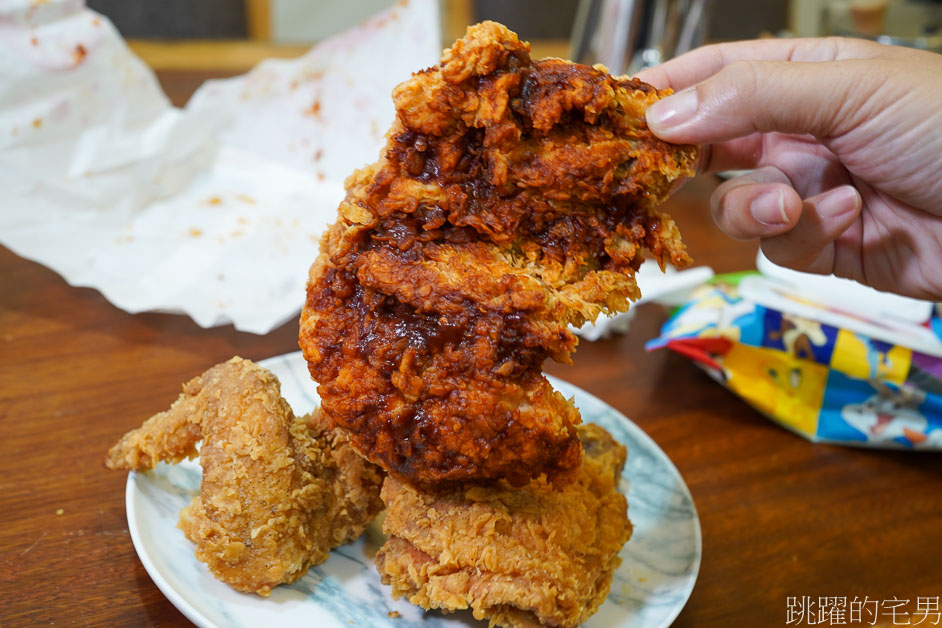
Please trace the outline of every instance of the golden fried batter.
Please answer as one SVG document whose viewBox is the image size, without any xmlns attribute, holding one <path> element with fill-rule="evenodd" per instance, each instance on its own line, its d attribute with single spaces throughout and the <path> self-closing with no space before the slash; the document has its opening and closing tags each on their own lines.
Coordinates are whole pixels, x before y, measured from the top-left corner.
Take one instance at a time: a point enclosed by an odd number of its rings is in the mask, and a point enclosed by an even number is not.
<svg viewBox="0 0 942 628">
<path fill-rule="evenodd" d="M 571 478 L 582 456 L 574 426 L 581 421 L 577 410 L 548 384 L 540 369 L 547 356 L 566 363 L 578 342 L 567 326 L 595 319 L 600 313 L 624 311 L 639 294 L 634 278 L 646 248 L 661 265 L 690 263 L 673 220 L 655 210 L 677 179 L 692 174 L 695 147 L 669 145 L 652 136 L 644 121 L 645 108 L 665 94 L 637 80 L 612 77 L 603 70 L 554 59 L 531 61 L 528 46 L 501 25 L 487 22 L 474 26 L 445 53 L 439 65 L 415 74 L 393 91 L 397 114 L 380 161 L 350 175 L 338 218 L 321 241 L 321 254 L 311 268 L 299 339 L 325 409 L 363 455 L 404 480 L 426 484 L 448 481 L 507 479 L 517 486 L 542 473 Z"/>
<path fill-rule="evenodd" d="M 577 626 L 594 613 L 607 596 L 614 570 L 620 562 L 619 551 L 632 533 L 625 497 L 617 491 L 617 484 L 627 453 L 602 427 L 587 424 L 577 427 L 586 455 L 576 482 L 558 491 L 542 477 L 517 490 L 502 482 L 488 487 L 453 488 L 444 492 L 425 492 L 388 476 L 381 493 L 388 510 L 383 529 L 390 537 L 377 553 L 376 562 L 384 584 L 392 584 L 394 598 L 404 597 L 423 608 L 449 611 L 471 608 L 476 619 L 487 619 L 500 626 Z"/>
<path fill-rule="evenodd" d="M 196 546 L 196 558 L 207 564 L 215 577 L 238 590 L 268 595 L 272 586 L 298 580 L 310 566 L 326 560 L 329 550 L 357 538 L 382 507 L 379 495 L 383 472 L 357 455 L 340 431 L 332 428 L 320 411 L 297 419 L 280 393 L 280 384 L 272 373 L 249 361 L 237 357 L 212 368 L 185 384 L 181 395 L 168 410 L 155 415 L 109 450 L 105 465 L 111 469 L 147 470 L 159 461 L 174 462 L 196 455 L 196 443 L 203 441 L 199 452 L 203 473 L 200 495 L 181 511 L 179 527 Z"/>
</svg>

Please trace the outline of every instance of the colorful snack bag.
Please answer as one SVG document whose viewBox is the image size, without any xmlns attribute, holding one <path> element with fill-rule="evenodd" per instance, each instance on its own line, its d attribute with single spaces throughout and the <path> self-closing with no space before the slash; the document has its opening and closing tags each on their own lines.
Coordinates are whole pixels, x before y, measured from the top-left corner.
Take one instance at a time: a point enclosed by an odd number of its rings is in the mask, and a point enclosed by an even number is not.
<svg viewBox="0 0 942 628">
<path fill-rule="evenodd" d="M 823 322 L 813 316 L 816 305 L 798 296 L 776 291 L 775 284 L 755 273 L 719 276 L 695 290 L 690 300 L 665 323 L 659 337 L 647 343 L 648 350 L 665 347 L 693 359 L 713 377 L 764 414 L 813 441 L 878 447 L 942 449 L 942 358 L 939 353 L 942 319 L 938 306 L 929 322 L 909 330 L 895 324 L 858 320 L 829 308 L 821 308 L 821 318 L 831 321 L 844 319 L 855 331 Z M 862 334 L 859 329 L 874 330 L 872 334 Z M 752 295 L 766 303 L 759 304 Z"/>
</svg>

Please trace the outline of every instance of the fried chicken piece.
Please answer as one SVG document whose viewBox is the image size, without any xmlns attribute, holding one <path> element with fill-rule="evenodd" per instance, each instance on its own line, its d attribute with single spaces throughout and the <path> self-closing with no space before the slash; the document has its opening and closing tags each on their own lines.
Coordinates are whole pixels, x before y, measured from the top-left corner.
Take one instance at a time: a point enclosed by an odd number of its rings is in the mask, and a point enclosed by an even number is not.
<svg viewBox="0 0 942 628">
<path fill-rule="evenodd" d="M 577 481 L 557 491 L 543 477 L 515 490 L 507 484 L 453 488 L 444 492 L 424 491 L 410 486 L 393 477 L 386 478 L 381 495 L 388 509 L 383 529 L 390 536 L 375 558 L 383 583 L 392 585 L 394 598 L 404 597 L 427 610 L 435 608 L 450 611 L 471 608 L 476 619 L 487 619 L 500 626 L 577 626 L 593 614 L 607 597 L 614 569 L 621 563 L 618 553 L 633 531 L 627 516 L 625 497 L 616 489 L 627 452 L 601 426 L 586 424 L 576 428 L 586 453 Z"/>
<path fill-rule="evenodd" d="M 577 409 L 551 387 L 540 369 L 547 356 L 567 364 L 578 341 L 567 326 L 624 310 L 639 294 L 634 277 L 646 248 L 662 267 L 668 261 L 681 268 L 690 262 L 673 221 L 654 208 L 666 198 L 674 181 L 692 174 L 696 148 L 662 143 L 646 128 L 644 110 L 665 94 L 635 79 L 612 77 L 602 69 L 551 59 L 531 61 L 528 46 L 500 24 L 487 22 L 474 26 L 445 53 L 439 65 L 417 73 L 393 91 L 397 115 L 380 160 L 350 175 L 338 219 L 322 238 L 320 254 L 310 271 L 299 341 L 328 415 L 348 433 L 356 450 L 392 474 L 412 483 L 506 479 L 518 486 L 543 473 L 558 479 L 571 478 L 583 456 L 574 427 L 581 421 Z"/>
<path fill-rule="evenodd" d="M 179 527 L 196 546 L 196 557 L 207 565 L 216 578 L 238 590 L 268 596 L 272 587 L 300 579 L 311 565 L 326 561 L 330 549 L 356 539 L 383 506 L 378 496 L 383 475 L 380 469 L 362 459 L 319 410 L 299 419 L 280 395 L 280 383 L 274 375 L 251 361 L 236 357 L 207 371 L 183 385 L 183 392 L 168 410 L 149 418 L 141 427 L 127 433 L 108 453 L 105 464 L 110 469 L 144 470 L 153 468 L 158 461 L 175 462 L 196 456 L 196 443 L 203 441 L 199 453 L 203 473 L 200 495 L 181 511 Z"/>
</svg>

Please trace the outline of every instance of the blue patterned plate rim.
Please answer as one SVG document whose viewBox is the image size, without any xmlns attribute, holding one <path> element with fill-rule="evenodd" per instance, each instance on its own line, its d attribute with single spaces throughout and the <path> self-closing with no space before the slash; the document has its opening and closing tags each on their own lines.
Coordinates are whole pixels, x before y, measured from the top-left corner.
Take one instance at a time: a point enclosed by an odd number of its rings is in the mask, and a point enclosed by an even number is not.
<svg viewBox="0 0 942 628">
<path fill-rule="evenodd" d="M 437 628 L 486 625 L 465 612 L 447 615 L 436 612 L 426 613 L 405 601 L 392 601 L 388 587 L 381 585 L 371 557 L 381 540 L 378 527 L 371 528 L 360 540 L 332 552 L 331 558 L 293 585 L 277 587 L 268 598 L 238 593 L 214 579 L 202 563 L 196 560 L 191 545 L 176 527 L 178 511 L 198 492 L 200 470 L 197 461 L 187 461 L 175 466 L 161 464 L 152 471 L 129 474 L 126 490 L 126 505 L 130 536 L 142 564 L 158 588 L 187 618 L 202 628 L 252 626 L 265 621 L 277 621 L 279 625 L 332 626 L 368 625 L 395 628 Z M 589 628 L 665 628 L 674 621 L 688 600 L 698 575 L 702 552 L 701 529 L 692 497 L 678 470 L 656 443 L 633 422 L 600 399 L 561 379 L 547 376 L 555 388 L 575 401 L 585 421 L 599 423 L 630 450 L 619 488 L 627 494 L 634 534 L 621 553 L 622 564 L 616 571 L 606 603 L 584 625 Z M 280 378 L 283 394 L 296 412 L 306 412 L 319 402 L 300 351 L 259 362 Z"/>
</svg>

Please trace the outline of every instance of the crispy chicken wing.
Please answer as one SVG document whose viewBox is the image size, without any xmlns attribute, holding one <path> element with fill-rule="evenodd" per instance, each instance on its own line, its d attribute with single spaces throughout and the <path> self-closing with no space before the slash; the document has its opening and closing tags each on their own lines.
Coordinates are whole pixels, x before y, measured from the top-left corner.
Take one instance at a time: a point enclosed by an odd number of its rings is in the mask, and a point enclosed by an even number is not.
<svg viewBox="0 0 942 628">
<path fill-rule="evenodd" d="M 612 77 L 603 70 L 556 59 L 530 60 L 529 46 L 501 25 L 486 22 L 473 27 L 445 53 L 439 65 L 417 73 L 393 91 L 397 115 L 380 160 L 350 175 L 338 218 L 321 240 L 321 253 L 311 268 L 299 339 L 327 413 L 347 433 L 360 453 L 402 479 L 427 485 L 445 481 L 506 479 L 518 486 L 541 474 L 571 479 L 582 456 L 575 428 L 581 418 L 572 404 L 552 389 L 540 370 L 547 356 L 567 363 L 578 341 L 567 326 L 595 319 L 600 313 L 624 311 L 639 294 L 634 276 L 646 248 L 659 264 L 686 265 L 690 262 L 672 219 L 654 209 L 666 198 L 674 181 L 692 174 L 696 148 L 665 144 L 646 129 L 644 109 L 665 94 L 638 80 Z"/>
<path fill-rule="evenodd" d="M 427 492 L 388 476 L 381 493 L 388 510 L 383 527 L 389 538 L 377 553 L 376 562 L 384 584 L 392 584 L 394 597 L 404 597 L 426 609 L 457 610 L 471 608 L 476 619 L 487 619 L 499 626 L 576 626 L 592 615 L 606 598 L 620 550 L 632 533 L 625 497 L 617 491 L 617 482 L 626 458 L 626 450 L 598 425 L 584 424 L 577 429 L 586 453 L 577 481 L 558 491 L 542 477 L 517 490 L 504 483 Z"/>
<path fill-rule="evenodd" d="M 273 374 L 252 362 L 237 357 L 212 368 L 184 385 L 183 392 L 171 408 L 148 419 L 141 427 L 129 432 L 107 453 L 106 466 L 112 469 L 147 470 L 159 461 L 174 462 L 196 455 L 196 443 L 203 441 L 199 452 L 203 473 L 200 494 L 181 512 L 179 526 L 196 547 L 196 557 L 207 565 L 215 576 L 237 590 L 267 595 L 273 586 L 298 580 L 310 566 L 326 560 L 330 549 L 356 539 L 383 506 L 378 496 L 383 474 L 380 469 L 362 459 L 349 445 L 344 434 L 333 428 L 319 410 L 298 419 L 280 394 L 280 384 Z"/>
</svg>

